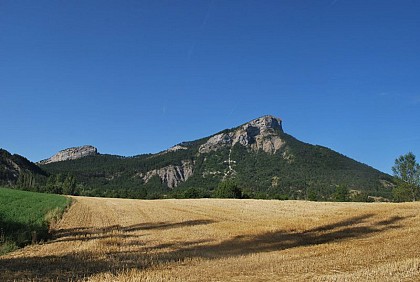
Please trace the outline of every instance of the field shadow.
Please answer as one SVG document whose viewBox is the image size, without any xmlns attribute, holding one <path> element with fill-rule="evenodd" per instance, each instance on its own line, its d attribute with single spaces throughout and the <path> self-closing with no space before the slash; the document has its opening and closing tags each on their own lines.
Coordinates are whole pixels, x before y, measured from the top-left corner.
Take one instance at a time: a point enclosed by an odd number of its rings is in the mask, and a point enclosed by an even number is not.
<svg viewBox="0 0 420 282">
<path fill-rule="evenodd" d="M 48 231 L 48 224 L 45 222 L 29 221 L 31 222 L 20 222 L 9 219 L 0 212 L 0 246 L 7 241 L 15 244 L 20 247 L 33 243 L 46 240 L 50 238 L 50 235 Z"/>
<path fill-rule="evenodd" d="M 182 248 L 177 251 L 181 254 L 175 256 L 182 257 L 181 253 L 201 254 L 198 256 L 209 258 L 215 258 L 237 256 L 266 252 L 276 251 L 305 246 L 323 244 L 350 239 L 362 238 L 380 232 L 401 227 L 398 223 L 405 218 L 401 217 L 393 217 L 387 220 L 364 226 L 354 226 L 362 223 L 375 215 L 369 214 L 351 218 L 332 224 L 325 225 L 301 232 L 276 231 L 272 232 L 268 232 L 254 236 L 237 236 L 232 239 L 224 241 L 220 243 L 211 245 L 207 245 L 191 248 Z"/>
<path fill-rule="evenodd" d="M 170 222 L 166 222 L 144 223 L 126 226 L 114 225 L 103 227 L 98 228 L 94 227 L 78 228 L 62 229 L 56 230 L 52 232 L 52 238 L 56 241 L 64 242 L 65 241 L 85 241 L 95 239 L 104 239 L 110 237 L 117 237 L 124 238 L 135 237 L 139 237 L 139 235 L 130 235 L 129 233 L 146 230 L 162 230 L 176 228 L 189 227 L 199 225 L 205 225 L 214 223 L 217 221 L 209 220 L 190 220 L 188 221 L 176 222 L 174 223 Z"/>
<path fill-rule="evenodd" d="M 210 238 L 194 241 L 185 240 L 181 242 L 164 244 L 129 252 L 121 251 L 104 252 L 101 256 L 94 256 L 90 253 L 84 252 L 62 256 L 55 256 L 20 258 L 0 258 L 0 277 L 2 281 L 25 280 L 43 281 L 48 280 L 65 281 L 82 279 L 103 272 L 117 273 L 123 269 L 145 269 L 170 262 L 178 262 L 194 258 L 215 259 L 267 252 L 279 251 L 299 247 L 330 243 L 353 239 L 364 238 L 388 230 L 402 227 L 401 222 L 405 217 L 394 216 L 380 222 L 372 222 L 373 213 L 367 215 L 352 217 L 332 224 L 324 225 L 300 232 L 287 231 L 281 230 L 254 235 L 246 235 L 238 236 L 216 243 Z M 143 224 L 132 226 L 122 227 L 127 233 L 136 230 L 144 230 L 174 228 L 184 226 L 192 226 L 202 224 L 209 224 L 213 221 L 186 221 L 188 222 L 172 223 Z M 79 235 L 80 230 L 63 230 L 61 236 Z M 90 228 L 82 231 L 91 232 Z"/>
</svg>

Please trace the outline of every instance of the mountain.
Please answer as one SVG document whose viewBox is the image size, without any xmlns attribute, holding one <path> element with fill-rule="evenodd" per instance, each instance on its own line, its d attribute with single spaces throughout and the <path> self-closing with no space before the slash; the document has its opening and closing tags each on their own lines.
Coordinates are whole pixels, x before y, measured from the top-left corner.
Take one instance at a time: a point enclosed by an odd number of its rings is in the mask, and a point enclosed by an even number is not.
<svg viewBox="0 0 420 282">
<path fill-rule="evenodd" d="M 90 145 L 84 145 L 86 146 L 74 147 L 63 150 L 59 152 L 53 156 L 47 159 L 40 161 L 39 164 L 47 164 L 62 161 L 73 160 L 81 158 L 88 156 L 97 155 L 98 153 L 97 148 L 94 147 Z"/>
<path fill-rule="evenodd" d="M 3 149 L 0 149 L 0 185 L 5 185 L 9 186 L 18 185 L 23 188 L 31 188 L 35 186 L 37 182 L 44 180 L 48 174 L 38 166 L 22 156 L 16 154 L 12 154 L 7 151 Z"/>
<path fill-rule="evenodd" d="M 247 196 L 263 198 L 281 198 L 330 200 L 337 191 L 337 187 L 345 187 L 354 195 L 365 195 L 390 197 L 392 177 L 325 147 L 302 142 L 284 132 L 282 126 L 282 121 L 278 118 L 268 115 L 253 120 L 235 128 L 224 130 L 211 136 L 193 141 L 183 142 L 157 154 L 148 154 L 131 157 L 125 157 L 112 155 L 94 154 L 78 159 L 45 163 L 40 166 L 50 173 L 70 173 L 75 176 L 84 195 L 149 198 L 182 195 L 192 190 L 202 196 L 210 196 L 220 182 L 229 179 L 234 180 Z"/>
</svg>

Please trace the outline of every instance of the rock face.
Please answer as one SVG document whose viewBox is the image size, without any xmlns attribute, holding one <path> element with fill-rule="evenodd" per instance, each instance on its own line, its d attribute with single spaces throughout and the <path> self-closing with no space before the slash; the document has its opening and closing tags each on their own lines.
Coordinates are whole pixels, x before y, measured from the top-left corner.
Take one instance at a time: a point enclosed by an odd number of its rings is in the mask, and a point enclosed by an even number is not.
<svg viewBox="0 0 420 282">
<path fill-rule="evenodd" d="M 182 161 L 182 165 L 178 166 L 172 165 L 150 171 L 148 171 L 143 177 L 142 175 L 143 180 L 147 183 L 153 176 L 158 176 L 162 182 L 166 183 L 169 188 L 177 187 L 180 182 L 185 182 L 189 177 L 193 175 L 193 163 L 190 161 Z"/>
<path fill-rule="evenodd" d="M 278 118 L 267 115 L 249 122 L 237 128 L 226 133 L 221 133 L 212 137 L 204 144 L 200 146 L 199 153 L 207 153 L 218 150 L 220 147 L 233 146 L 238 143 L 249 148 L 254 151 L 257 151 L 261 149 L 265 152 L 272 154 L 279 150 L 284 145 L 284 141 L 279 136 L 278 132 L 283 132 L 282 125 L 282 121 Z"/>
<path fill-rule="evenodd" d="M 50 163 L 64 161 L 69 160 L 73 160 L 93 155 L 98 155 L 97 148 L 96 148 L 90 145 L 84 145 L 86 146 L 74 147 L 63 150 L 59 152 L 55 155 L 45 160 L 38 162 L 41 164 L 48 164 Z"/>
<path fill-rule="evenodd" d="M 187 150 L 188 148 L 179 144 L 174 146 L 173 146 L 166 150 L 159 153 L 157 154 L 162 155 L 163 155 L 167 153 L 174 152 L 181 150 Z"/>
</svg>

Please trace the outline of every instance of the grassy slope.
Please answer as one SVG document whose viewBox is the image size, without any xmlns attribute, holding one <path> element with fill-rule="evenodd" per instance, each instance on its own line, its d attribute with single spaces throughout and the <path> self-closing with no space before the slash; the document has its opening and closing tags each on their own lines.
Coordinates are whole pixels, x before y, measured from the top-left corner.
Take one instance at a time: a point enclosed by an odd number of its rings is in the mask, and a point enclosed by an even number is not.
<svg viewBox="0 0 420 282">
<path fill-rule="evenodd" d="M 0 254 L 4 253 L 18 247 L 31 243 L 33 230 L 37 233 L 37 240 L 41 240 L 46 239 L 48 232 L 48 226 L 51 221 L 57 219 L 69 204 L 70 199 L 62 196 L 22 191 L 4 188 L 0 188 Z"/>
</svg>

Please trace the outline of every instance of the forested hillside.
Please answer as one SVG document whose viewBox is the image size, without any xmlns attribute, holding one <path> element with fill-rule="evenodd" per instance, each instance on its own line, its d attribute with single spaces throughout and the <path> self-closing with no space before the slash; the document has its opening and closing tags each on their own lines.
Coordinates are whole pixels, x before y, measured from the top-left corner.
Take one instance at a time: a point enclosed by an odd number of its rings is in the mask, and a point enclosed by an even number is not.
<svg viewBox="0 0 420 282">
<path fill-rule="evenodd" d="M 3 149 L 0 149 L 0 186 L 5 185 L 10 186 L 14 186 L 16 185 L 20 187 L 29 189 L 41 186 L 45 184 L 46 178 L 48 175 L 48 173 L 27 159 L 17 154 L 12 154 L 7 151 Z"/>
<path fill-rule="evenodd" d="M 181 143 L 166 151 L 156 154 L 148 154 L 131 157 L 124 157 L 112 155 L 96 155 L 73 160 L 58 162 L 42 165 L 42 168 L 52 174 L 71 175 L 75 177 L 79 193 L 83 195 L 141 198 L 184 197 L 211 197 L 220 183 L 229 179 L 243 191 L 243 197 L 291 199 L 334 200 L 344 190 L 344 199 L 367 200 L 367 196 L 378 196 L 390 198 L 392 186 L 390 176 L 329 149 L 325 147 L 307 144 L 283 132 L 280 120 L 270 116 L 266 116 L 229 130 L 225 130 L 209 137 L 194 141 Z"/>
</svg>

